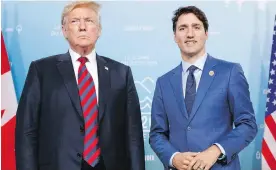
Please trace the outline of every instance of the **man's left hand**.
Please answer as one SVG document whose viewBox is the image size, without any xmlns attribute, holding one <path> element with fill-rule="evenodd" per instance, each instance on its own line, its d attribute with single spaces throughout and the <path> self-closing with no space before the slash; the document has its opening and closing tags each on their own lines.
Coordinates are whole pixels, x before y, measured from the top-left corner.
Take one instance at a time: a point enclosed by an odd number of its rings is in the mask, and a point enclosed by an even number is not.
<svg viewBox="0 0 276 170">
<path fill-rule="evenodd" d="M 220 149 L 215 145 L 213 145 L 206 150 L 200 153 L 195 157 L 194 158 L 190 163 L 187 170 L 208 170 L 214 165 L 221 153 Z"/>
</svg>

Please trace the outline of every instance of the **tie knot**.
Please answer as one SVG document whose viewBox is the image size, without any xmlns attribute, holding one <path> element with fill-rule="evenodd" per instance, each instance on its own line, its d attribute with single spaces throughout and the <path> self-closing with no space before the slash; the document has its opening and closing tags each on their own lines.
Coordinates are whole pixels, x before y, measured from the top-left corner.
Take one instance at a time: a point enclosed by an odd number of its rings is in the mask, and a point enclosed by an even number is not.
<svg viewBox="0 0 276 170">
<path fill-rule="evenodd" d="M 188 69 L 190 73 L 194 73 L 195 70 L 199 68 L 195 67 L 197 66 L 191 65 Z"/>
<path fill-rule="evenodd" d="M 85 64 L 88 60 L 87 57 L 79 57 L 78 60 L 81 64 Z"/>
</svg>

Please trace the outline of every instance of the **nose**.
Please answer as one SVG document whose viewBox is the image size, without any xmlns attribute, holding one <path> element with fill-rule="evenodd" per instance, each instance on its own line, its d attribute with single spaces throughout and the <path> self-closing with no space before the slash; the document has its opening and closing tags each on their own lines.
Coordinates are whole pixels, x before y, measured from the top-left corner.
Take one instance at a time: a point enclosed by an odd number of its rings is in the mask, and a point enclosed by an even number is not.
<svg viewBox="0 0 276 170">
<path fill-rule="evenodd" d="M 80 20 L 79 31 L 86 31 L 86 24 L 84 20 Z"/>
<path fill-rule="evenodd" d="M 187 34 L 188 39 L 189 38 L 193 38 L 194 37 L 194 33 L 193 29 L 189 28 Z"/>
</svg>

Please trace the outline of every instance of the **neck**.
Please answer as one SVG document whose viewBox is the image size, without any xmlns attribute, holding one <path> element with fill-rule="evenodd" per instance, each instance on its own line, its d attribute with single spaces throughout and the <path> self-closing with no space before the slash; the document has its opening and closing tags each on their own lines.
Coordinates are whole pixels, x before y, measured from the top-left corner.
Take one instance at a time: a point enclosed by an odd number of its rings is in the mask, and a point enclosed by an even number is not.
<svg viewBox="0 0 276 170">
<path fill-rule="evenodd" d="M 81 55 L 81 56 L 85 56 L 89 54 L 94 50 L 94 46 L 87 47 L 89 46 L 85 47 L 75 46 L 76 47 L 70 46 L 72 50 Z"/>
</svg>

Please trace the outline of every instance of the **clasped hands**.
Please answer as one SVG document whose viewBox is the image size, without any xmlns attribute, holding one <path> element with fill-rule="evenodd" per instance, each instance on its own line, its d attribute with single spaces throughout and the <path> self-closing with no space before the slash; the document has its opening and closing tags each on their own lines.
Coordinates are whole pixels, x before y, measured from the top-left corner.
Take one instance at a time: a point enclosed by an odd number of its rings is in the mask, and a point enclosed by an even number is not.
<svg viewBox="0 0 276 170">
<path fill-rule="evenodd" d="M 172 163 L 174 167 L 178 170 L 208 170 L 214 165 L 218 158 L 221 153 L 220 149 L 215 145 L 213 145 L 210 147 L 202 152 L 189 152 L 177 153 L 173 158 Z"/>
</svg>

